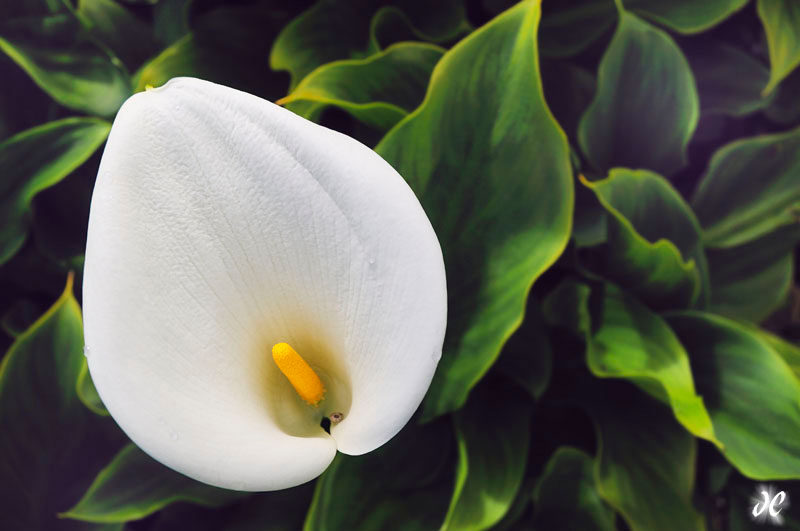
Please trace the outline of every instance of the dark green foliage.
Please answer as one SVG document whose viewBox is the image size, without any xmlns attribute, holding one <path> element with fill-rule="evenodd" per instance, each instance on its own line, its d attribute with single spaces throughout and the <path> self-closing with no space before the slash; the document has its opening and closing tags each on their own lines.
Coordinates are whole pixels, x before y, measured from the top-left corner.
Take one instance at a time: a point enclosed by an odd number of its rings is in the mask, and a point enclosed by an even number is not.
<svg viewBox="0 0 800 531">
<path fill-rule="evenodd" d="M 453 0 L 440 1 L 290 0 L 0 0 L 0 349 L 0 529 L 7 530 L 253 531 L 366 529 L 719 531 L 761 529 L 747 517 L 761 481 L 797 497 L 784 511 L 787 529 L 800 529 L 800 298 L 796 270 L 800 237 L 800 4 L 795 0 Z M 449 304 L 447 337 L 438 370 L 418 414 L 388 443 L 366 456 L 338 456 L 324 474 L 312 483 L 276 493 L 245 494 L 206 486 L 166 468 L 133 445 L 109 418 L 83 361 L 80 284 L 91 191 L 110 122 L 126 97 L 177 76 L 198 76 L 278 102 L 296 113 L 365 141 L 395 167 L 417 194 L 441 242 L 447 270 Z"/>
</svg>

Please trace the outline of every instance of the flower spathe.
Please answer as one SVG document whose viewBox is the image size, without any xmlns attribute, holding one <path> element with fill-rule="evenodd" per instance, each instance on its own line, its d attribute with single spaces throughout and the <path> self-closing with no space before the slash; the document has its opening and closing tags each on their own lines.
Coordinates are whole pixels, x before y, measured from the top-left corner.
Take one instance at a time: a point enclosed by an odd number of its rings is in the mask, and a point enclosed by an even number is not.
<svg viewBox="0 0 800 531">
<path fill-rule="evenodd" d="M 401 176 L 374 152 L 353 139 L 313 123 L 255 96 L 198 79 L 176 78 L 160 88 L 135 95 L 124 104 L 114 122 L 100 166 L 91 206 L 83 286 L 85 341 L 90 372 L 102 400 L 117 423 L 148 454 L 173 469 L 205 483 L 240 490 L 275 490 L 301 484 L 323 473 L 338 450 L 355 456 L 370 451 L 387 442 L 406 424 L 425 395 L 440 357 L 446 322 L 446 284 L 441 248 L 422 207 Z M 309 399 L 303 399 L 276 362 L 299 367 L 312 389 Z M 322 417 L 340 413 L 329 435 L 320 425 Z M 273 347 L 285 344 L 303 361 L 281 361 L 292 354 L 282 346 L 273 359 Z"/>
</svg>

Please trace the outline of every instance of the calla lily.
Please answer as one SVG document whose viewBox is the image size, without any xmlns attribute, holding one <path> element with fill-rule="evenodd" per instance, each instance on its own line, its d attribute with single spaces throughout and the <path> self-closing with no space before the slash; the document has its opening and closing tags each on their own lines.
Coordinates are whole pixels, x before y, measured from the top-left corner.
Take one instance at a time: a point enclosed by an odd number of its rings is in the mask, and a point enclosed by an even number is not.
<svg viewBox="0 0 800 531">
<path fill-rule="evenodd" d="M 446 283 L 441 248 L 421 205 L 400 175 L 373 151 L 351 138 L 308 121 L 280 107 L 249 94 L 201 80 L 181 78 L 129 98 L 116 117 L 102 159 L 91 205 L 83 289 L 86 352 L 91 376 L 107 409 L 130 438 L 152 457 L 183 474 L 212 485 L 240 490 L 274 490 L 301 484 L 323 473 L 338 451 L 353 455 L 369 452 L 387 442 L 408 422 L 427 390 L 440 357 L 446 323 Z M 333 417 L 329 435 L 319 424 L 324 417 Z"/>
</svg>

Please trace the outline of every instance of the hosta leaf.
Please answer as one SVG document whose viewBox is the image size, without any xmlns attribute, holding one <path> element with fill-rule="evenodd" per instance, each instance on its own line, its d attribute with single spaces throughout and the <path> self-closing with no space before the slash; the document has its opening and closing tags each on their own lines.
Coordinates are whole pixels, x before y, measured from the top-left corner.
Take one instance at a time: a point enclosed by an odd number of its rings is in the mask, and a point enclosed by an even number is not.
<svg viewBox="0 0 800 531">
<path fill-rule="evenodd" d="M 437 529 L 443 521 L 453 489 L 453 461 L 455 452 L 449 421 L 440 421 L 421 426 L 411 422 L 396 436 L 382 447 L 366 455 L 354 457 L 339 454 L 318 481 L 313 501 L 308 513 L 304 527 L 305 531 L 319 531 L 347 529 Z"/>
<path fill-rule="evenodd" d="M 569 235 L 572 213 L 573 189 L 566 138 L 545 105 L 538 70 L 536 47 L 536 29 L 539 17 L 539 1 L 524 1 L 492 20 L 446 53 L 435 69 L 425 102 L 387 134 L 376 150 L 405 177 L 421 201 L 442 244 L 448 274 L 449 322 L 442 358 L 424 403 L 425 419 L 456 409 L 465 402 L 468 393 L 495 360 L 506 340 L 520 324 L 528 292 L 535 279 L 556 260 L 565 247 Z"/>
<path fill-rule="evenodd" d="M 668 409 L 642 396 L 631 387 L 613 397 L 605 393 L 598 393 L 586 405 L 595 424 L 598 436 L 598 451 L 595 461 L 595 481 L 600 496 L 620 513 L 632 531 L 651 531 L 700 530 L 704 529 L 701 517 L 692 506 L 691 499 L 694 482 L 696 454 L 696 443 L 693 437 L 675 422 Z"/>
<path fill-rule="evenodd" d="M 720 444 L 715 436 L 711 421 L 702 399 L 696 391 L 688 354 L 664 320 L 628 295 L 608 284 L 602 297 L 601 322 L 594 324 L 591 337 L 587 342 L 587 362 L 593 374 L 600 377 L 626 378 L 635 383 L 651 395 L 671 406 L 676 418 L 690 432 L 696 436 Z"/>
<path fill-rule="evenodd" d="M 71 12 L 42 18 L 25 18 L 0 24 L 0 49 L 10 57 L 45 91 L 61 105 L 80 111 L 101 116 L 113 116 L 123 102 L 131 93 L 129 76 L 120 62 L 90 40 L 83 27 Z"/>
<path fill-rule="evenodd" d="M 557 2 L 547 1 L 543 2 L 541 27 L 539 34 L 540 51 L 543 57 L 552 57 L 556 58 L 574 55 L 582 51 L 605 33 L 610 30 L 617 18 L 617 11 L 613 0 L 561 0 Z"/>
<path fill-rule="evenodd" d="M 608 179 L 592 182 L 584 181 L 607 211 L 607 243 L 597 249 L 593 267 L 599 273 L 629 290 L 646 303 L 657 309 L 689 307 L 696 302 L 701 305 L 707 304 L 708 273 L 705 255 L 702 248 L 699 224 L 688 205 L 664 178 L 648 170 L 611 169 Z"/>
<path fill-rule="evenodd" d="M 0 264 L 5 262 L 23 245 L 29 225 L 29 207 L 34 196 L 39 192 L 59 182 L 87 159 L 104 141 L 110 129 L 110 124 L 101 120 L 89 118 L 67 118 L 27 130 L 12 137 L 0 144 L 0 172 L 3 176 L 0 186 Z"/>
<path fill-rule="evenodd" d="M 704 243 L 710 247 L 734 247 L 765 235 L 780 227 L 797 223 L 797 213 L 800 208 L 800 128 L 787 132 L 739 140 L 724 146 L 713 155 L 708 168 L 695 193 L 691 203 L 704 230 Z"/>
<path fill-rule="evenodd" d="M 710 314 L 687 312 L 668 315 L 668 322 L 690 354 L 693 373 L 698 391 L 703 397 L 717 437 L 724 444 L 723 455 L 743 474 L 754 479 L 800 479 L 800 383 L 784 360 L 762 337 L 733 321 Z"/>
<path fill-rule="evenodd" d="M 535 505 L 534 528 L 551 531 L 569 531 L 578 529 L 604 531 L 612 531 L 616 529 L 614 511 L 600 498 L 594 483 L 592 458 L 579 449 L 564 446 L 557 449 L 546 465 L 534 492 Z"/>
<path fill-rule="evenodd" d="M 711 282 L 711 302 L 710 309 L 714 312 L 725 316 L 757 322 L 762 321 L 781 306 L 789 294 L 793 278 L 793 250 L 800 238 L 800 225 L 787 225 L 767 235 L 734 247 L 707 250 Z"/>
<path fill-rule="evenodd" d="M 704 31 L 717 24 L 741 9 L 747 4 L 748 0 L 703 0 L 699 2 L 695 0 L 672 0 L 668 1 L 658 0 L 622 0 L 626 9 L 630 10 L 678 32 L 690 34 Z"/>
<path fill-rule="evenodd" d="M 422 43 L 399 43 L 366 59 L 336 61 L 322 66 L 305 77 L 292 93 L 278 102 L 290 106 L 294 102 L 306 102 L 314 104 L 305 108 L 297 114 L 314 121 L 325 106 L 331 105 L 338 106 L 366 124 L 383 131 L 388 130 L 422 102 L 431 73 L 444 52 L 440 47 Z"/>
<path fill-rule="evenodd" d="M 789 342 L 775 335 L 752 326 L 751 330 L 755 330 L 760 334 L 761 338 L 769 344 L 771 348 L 777 352 L 791 369 L 795 373 L 796 377 L 800 378 L 800 346 Z"/>
<path fill-rule="evenodd" d="M 501 382 L 488 382 L 476 391 L 463 409 L 455 414 L 455 428 L 459 456 L 455 487 L 449 509 L 441 530 L 487 530 L 500 521 L 509 509 L 522 483 L 527 459 L 530 431 L 529 424 L 534 402 L 519 389 L 504 389 Z"/>
<path fill-rule="evenodd" d="M 4 528 L 37 531 L 101 529 L 105 527 L 57 519 L 57 513 L 66 509 L 79 498 L 97 472 L 121 444 L 124 437 L 112 421 L 96 416 L 85 408 L 76 395 L 76 381 L 83 362 L 83 341 L 80 309 L 72 294 L 71 278 L 62 296 L 42 317 L 15 341 L 0 365 L 0 494 L 0 511 Z"/>
<path fill-rule="evenodd" d="M 395 6 L 405 13 L 418 32 L 434 42 L 452 39 L 469 28 L 466 18 L 466 12 L 462 0 L 447 0 L 431 4 L 422 0 L 381 0 L 375 3 L 368 0 L 354 0 L 346 3 L 335 0 L 320 0 L 309 9 L 288 24 L 278 36 L 270 54 L 270 65 L 272 69 L 289 71 L 292 79 L 291 87 L 295 87 L 304 77 L 321 65 L 337 60 L 363 57 L 367 55 L 370 30 L 370 20 L 376 9 L 385 6 Z"/>
<path fill-rule="evenodd" d="M 757 0 L 757 7 L 758 15 L 764 27 L 766 33 L 771 66 L 769 83 L 764 92 L 770 92 L 790 73 L 800 64 L 800 3 L 793 0 Z"/>
<path fill-rule="evenodd" d="M 746 52 L 720 41 L 703 39 L 693 43 L 687 52 L 688 60 L 696 79 L 702 113 L 716 113 L 740 116 L 756 111 L 769 103 L 769 99 L 762 97 L 762 92 L 769 79 L 769 72 L 765 65 Z"/>
<path fill-rule="evenodd" d="M 91 33 L 101 42 L 109 48 L 130 68 L 135 68 L 142 64 L 147 58 L 156 53 L 158 49 L 150 28 L 146 22 L 133 14 L 132 12 L 113 0 L 79 0 L 77 13 L 87 24 Z"/>
<path fill-rule="evenodd" d="M 581 120 L 578 136 L 582 150 L 597 170 L 605 171 L 615 166 L 649 169 L 668 176 L 685 164 L 686 146 L 695 128 L 698 118 L 698 98 L 694 80 L 686 59 L 668 34 L 628 13 L 622 13 L 613 38 L 600 63 L 597 94 Z"/>
<path fill-rule="evenodd" d="M 212 507 L 221 506 L 250 494 L 242 492 L 223 489 L 206 485 L 174 471 L 156 461 L 133 444 L 129 442 L 97 476 L 80 501 L 73 507 L 60 516 L 85 521 L 103 523 L 124 522 L 143 518 L 172 503 L 183 501 Z"/>
</svg>

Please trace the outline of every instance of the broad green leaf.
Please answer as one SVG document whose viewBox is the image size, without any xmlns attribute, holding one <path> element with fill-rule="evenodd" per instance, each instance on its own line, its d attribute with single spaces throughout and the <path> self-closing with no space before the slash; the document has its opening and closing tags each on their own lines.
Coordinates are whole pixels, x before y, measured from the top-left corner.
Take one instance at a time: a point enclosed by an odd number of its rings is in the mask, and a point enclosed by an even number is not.
<svg viewBox="0 0 800 531">
<path fill-rule="evenodd" d="M 156 53 L 158 49 L 150 28 L 144 20 L 135 15 L 128 9 L 113 0 L 79 0 L 77 13 L 87 25 L 91 34 L 106 46 L 130 68 L 135 68 L 139 66 L 148 58 Z"/>
<path fill-rule="evenodd" d="M 368 0 L 356 0 L 345 2 L 334 0 L 320 0 L 313 6 L 289 23 L 278 36 L 271 51 L 269 60 L 272 70 L 287 70 L 291 75 L 291 88 L 295 87 L 307 75 L 320 66 L 336 60 L 366 57 L 369 51 L 370 21 L 376 9 L 386 6 L 395 6 L 404 12 L 419 34 L 427 36 L 426 40 L 437 42 L 447 41 L 469 29 L 462 0 L 448 0 L 432 3 L 421 0 L 382 0 L 375 2 Z"/>
<path fill-rule="evenodd" d="M 561 0 L 557 1 L 544 1 L 542 8 L 542 18 L 539 36 L 540 53 L 544 57 L 562 58 L 578 54 L 603 35 L 610 30 L 617 18 L 617 11 L 613 0 Z"/>
<path fill-rule="evenodd" d="M 677 420 L 691 433 L 721 446 L 714 434 L 712 424 L 701 397 L 695 390 L 688 354 L 664 320 L 632 297 L 608 284 L 603 297 L 600 322 L 595 324 L 590 338 L 587 342 L 587 362 L 592 373 L 603 378 L 624 378 L 630 380 L 655 398 L 671 406 Z"/>
<path fill-rule="evenodd" d="M 464 408 L 455 414 L 455 430 L 458 447 L 458 461 L 455 487 L 448 512 L 441 530 L 487 530 L 500 521 L 509 509 L 522 483 L 527 459 L 530 431 L 529 425 L 534 402 L 519 389 L 504 389 L 502 380 L 484 384 L 473 394 Z"/>
<path fill-rule="evenodd" d="M 616 529 L 614 512 L 600 497 L 594 483 L 592 458 L 582 451 L 571 447 L 563 446 L 559 447 L 547 463 L 534 491 L 535 509 L 533 524 L 535 529 L 554 531 L 587 530 L 612 531 Z"/>
<path fill-rule="evenodd" d="M 0 25 L 0 49 L 10 57 L 45 91 L 60 104 L 75 110 L 106 117 L 114 115 L 124 101 L 131 93 L 128 73 L 117 59 L 91 41 L 85 29 L 71 12 L 42 18 L 28 18 L 15 20 Z"/>
<path fill-rule="evenodd" d="M 779 84 L 769 105 L 764 111 L 767 117 L 772 121 L 782 125 L 789 125 L 796 124 L 800 119 L 800 98 L 797 98 L 797 94 L 800 94 L 800 69 L 795 69 L 795 71 L 787 77 Z"/>
<path fill-rule="evenodd" d="M 103 416 L 109 416 L 109 413 L 102 402 L 98 392 L 92 381 L 88 368 L 88 364 L 84 361 L 83 365 L 78 376 L 76 391 L 79 398 L 84 405 L 96 414 Z"/>
<path fill-rule="evenodd" d="M 625 8 L 681 33 L 690 34 L 702 32 L 718 24 L 745 6 L 749 0 L 668 0 L 622 0 Z"/>
<path fill-rule="evenodd" d="M 762 97 L 762 92 L 769 79 L 769 72 L 766 66 L 749 54 L 720 40 L 702 39 L 692 43 L 687 52 L 687 58 L 696 79 L 699 96 L 701 113 L 717 113 L 738 116 L 746 115 L 762 108 L 770 102 L 769 98 Z"/>
<path fill-rule="evenodd" d="M 687 144 L 696 126 L 699 113 L 696 87 L 689 65 L 682 53 L 669 35 L 632 15 L 623 12 L 613 38 L 600 63 L 598 74 L 598 87 L 596 97 L 581 119 L 578 132 L 579 143 L 584 153 L 597 170 L 604 172 L 615 166 L 650 169 L 668 177 L 685 164 Z"/>
<path fill-rule="evenodd" d="M 521 520 L 528 510 L 532 503 L 532 492 L 534 487 L 534 483 L 532 479 L 526 479 L 517 492 L 516 496 L 507 512 L 504 516 L 497 524 L 492 527 L 492 531 L 515 531 L 521 528 Z"/>
<path fill-rule="evenodd" d="M 673 313 L 668 316 L 669 323 L 689 353 L 697 390 L 703 397 L 717 437 L 725 445 L 721 452 L 741 473 L 753 479 L 800 479 L 800 383 L 782 357 L 759 335 L 733 321 L 715 315 L 696 312 Z"/>
<path fill-rule="evenodd" d="M 375 149 L 408 180 L 429 217 L 441 243 L 448 274 L 449 320 L 442 358 L 424 402 L 423 418 L 429 419 L 462 406 L 470 390 L 493 363 L 506 340 L 520 324 L 531 284 L 559 257 L 568 240 L 572 214 L 573 190 L 567 141 L 545 104 L 537 65 L 536 30 L 539 18 L 539 1 L 524 1 L 489 22 L 446 53 L 435 69 L 424 104 L 389 132 Z"/>
<path fill-rule="evenodd" d="M 545 98 L 550 109 L 564 131 L 573 139 L 576 135 L 579 122 L 582 115 L 594 97 L 596 82 L 588 71 L 563 61 L 542 61 L 542 74 Z"/>
<path fill-rule="evenodd" d="M 704 230 L 704 243 L 710 247 L 733 247 L 759 238 L 782 226 L 796 224 L 800 202 L 800 127 L 788 132 L 761 136 L 735 141 L 719 149 L 713 156 L 691 202 L 692 206 Z"/>
<path fill-rule="evenodd" d="M 766 235 L 743 244 L 727 248 L 709 248 L 706 252 L 709 263 L 711 283 L 711 299 L 710 310 L 725 316 L 757 322 L 761 322 L 782 305 L 789 294 L 793 279 L 794 247 L 800 240 L 800 225 L 787 225 Z"/>
<path fill-rule="evenodd" d="M 506 343 L 494 367 L 501 374 L 510 379 L 526 390 L 534 398 L 538 399 L 545 391 L 548 385 L 552 370 L 553 348 L 551 344 L 538 306 L 529 302 L 524 322 L 510 338 Z"/>
<path fill-rule="evenodd" d="M 388 130 L 422 102 L 431 73 L 444 52 L 439 46 L 421 43 L 399 43 L 366 59 L 336 61 L 322 66 L 307 75 L 288 96 L 278 101 L 279 104 L 287 104 L 291 110 L 294 102 L 313 103 L 298 114 L 314 121 L 325 106 L 334 105 L 341 108 L 368 125 L 384 131 Z"/>
<path fill-rule="evenodd" d="M 795 373 L 796 377 L 800 378 L 800 346 L 789 342 L 778 336 L 753 326 L 750 330 L 755 330 L 760 334 L 761 338 L 769 344 L 771 348 L 777 352 L 791 369 Z"/>
<path fill-rule="evenodd" d="M 112 421 L 96 416 L 83 406 L 76 395 L 75 384 L 84 359 L 81 313 L 72 293 L 71 276 L 63 295 L 37 322 L 17 338 L 0 365 L 0 510 L 4 529 L 35 531 L 114 529 L 57 519 L 57 513 L 69 507 L 88 486 L 92 478 L 119 446 L 124 437 Z"/>
<path fill-rule="evenodd" d="M 450 421 L 431 422 L 422 427 L 412 421 L 400 433 L 379 449 L 361 456 L 352 457 L 340 453 L 317 482 L 313 500 L 304 525 L 305 531 L 318 531 L 352 529 L 436 529 L 443 521 L 453 489 L 453 468 L 454 452 Z"/>
<path fill-rule="evenodd" d="M 0 183 L 0 264 L 6 262 L 22 245 L 26 237 L 29 224 L 29 208 L 34 196 L 39 192 L 59 182 L 86 160 L 104 141 L 110 129 L 110 124 L 101 120 L 90 118 L 67 118 L 27 130 L 14 136 L 0 144 L 0 174 L 4 177 Z"/>
<path fill-rule="evenodd" d="M 788 75 L 800 64 L 800 4 L 794 0 L 757 0 L 757 11 L 766 32 L 771 67 L 769 83 L 765 89 L 765 93 L 769 93 Z"/>
<path fill-rule="evenodd" d="M 620 513 L 632 531 L 687 531 L 704 529 L 702 519 L 691 504 L 697 451 L 695 439 L 676 422 L 669 410 L 660 404 L 647 399 L 632 388 L 628 388 L 613 396 L 606 392 L 597 392 L 586 405 L 595 424 L 598 438 L 598 451 L 595 460 L 595 483 L 600 496 Z"/>
<path fill-rule="evenodd" d="M 62 517 L 91 522 L 105 523 L 124 522 L 143 518 L 172 503 L 183 501 L 211 507 L 221 506 L 246 496 L 246 493 L 213 487 L 192 479 L 168 468 L 146 454 L 131 442 L 124 447 L 98 475 L 80 500 L 75 506 L 61 514 Z"/>
<path fill-rule="evenodd" d="M 592 268 L 605 277 L 629 290 L 655 309 L 686 308 L 696 303 L 702 306 L 707 304 L 708 269 L 702 246 L 699 224 L 691 210 L 678 193 L 663 177 L 649 171 L 613 168 L 606 179 L 594 182 L 582 181 L 593 191 L 607 212 L 607 242 L 595 250 Z"/>
</svg>

